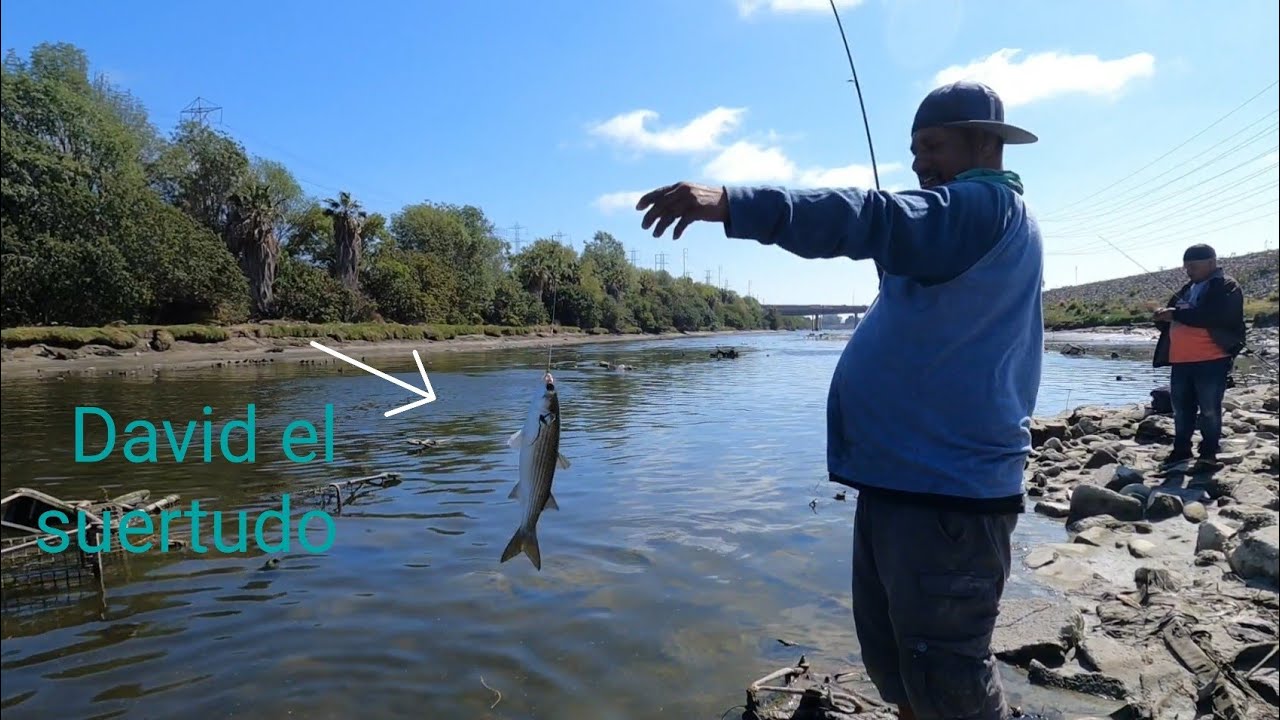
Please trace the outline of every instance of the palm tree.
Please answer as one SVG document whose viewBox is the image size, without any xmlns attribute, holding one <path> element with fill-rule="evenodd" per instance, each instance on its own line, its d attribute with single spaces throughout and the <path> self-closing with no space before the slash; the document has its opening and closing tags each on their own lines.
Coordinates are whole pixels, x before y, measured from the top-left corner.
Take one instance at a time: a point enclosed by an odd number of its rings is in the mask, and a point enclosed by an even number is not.
<svg viewBox="0 0 1280 720">
<path fill-rule="evenodd" d="M 325 199 L 324 214 L 333 219 L 334 238 L 337 251 L 336 271 L 338 279 L 347 287 L 353 291 L 358 291 L 358 274 L 363 243 L 361 234 L 368 216 L 358 201 L 354 200 L 348 192 L 342 190 L 337 199 L 331 198 Z"/>
<path fill-rule="evenodd" d="M 229 249 L 239 261 L 242 269 L 249 281 L 254 312 L 261 317 L 270 317 L 273 311 L 273 284 L 281 247 L 275 229 L 283 214 L 284 203 L 270 184 L 256 180 L 248 180 L 238 192 L 229 195 L 227 226 L 225 240 Z"/>
</svg>

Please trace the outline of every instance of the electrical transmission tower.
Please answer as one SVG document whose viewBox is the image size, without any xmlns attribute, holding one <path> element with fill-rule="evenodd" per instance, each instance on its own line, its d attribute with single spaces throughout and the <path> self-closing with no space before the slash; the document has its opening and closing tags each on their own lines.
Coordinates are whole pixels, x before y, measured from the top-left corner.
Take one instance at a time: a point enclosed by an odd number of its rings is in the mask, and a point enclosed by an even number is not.
<svg viewBox="0 0 1280 720">
<path fill-rule="evenodd" d="M 656 254 L 655 259 L 655 269 L 665 272 L 666 257 L 666 253 L 661 252 Z"/>
<path fill-rule="evenodd" d="M 523 228 L 518 222 L 508 228 L 506 228 L 512 232 L 512 244 L 518 253 L 522 248 L 522 243 L 520 233 Z"/>
<path fill-rule="evenodd" d="M 705 274 L 705 281 L 704 279 L 705 284 L 710 285 L 711 283 L 711 273 L 710 269 L 706 269 Z"/>
<path fill-rule="evenodd" d="M 719 287 L 723 290 L 724 286 L 723 271 L 722 265 L 719 265 L 717 272 L 717 283 Z"/>
<path fill-rule="evenodd" d="M 637 256 L 637 252 L 634 248 L 630 252 L 630 262 L 633 267 L 636 267 L 638 261 Z"/>
<path fill-rule="evenodd" d="M 210 104 L 203 97 L 198 97 L 186 106 L 180 113 L 184 120 L 193 120 L 198 124 L 202 126 L 207 126 L 208 122 L 208 116 L 216 112 L 218 115 L 218 122 L 221 123 L 221 113 L 222 107 Z"/>
<path fill-rule="evenodd" d="M 688 248 L 684 248 L 682 251 L 682 277 L 688 278 L 689 276 L 687 265 L 688 255 Z"/>
</svg>

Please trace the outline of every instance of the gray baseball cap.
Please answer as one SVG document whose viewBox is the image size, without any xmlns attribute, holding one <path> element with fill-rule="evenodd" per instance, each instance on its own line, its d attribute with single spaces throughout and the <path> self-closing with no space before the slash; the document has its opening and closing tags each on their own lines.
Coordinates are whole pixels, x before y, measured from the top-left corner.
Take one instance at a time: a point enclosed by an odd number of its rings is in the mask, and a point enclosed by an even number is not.
<svg viewBox="0 0 1280 720">
<path fill-rule="evenodd" d="M 970 81 L 958 81 L 940 87 L 930 92 L 921 103 L 914 118 L 912 133 L 927 127 L 969 127 L 983 130 L 995 134 L 1008 144 L 1029 144 L 1037 142 L 1037 136 L 1026 130 L 1005 122 L 1004 104 L 996 92 L 984 84 Z"/>
</svg>

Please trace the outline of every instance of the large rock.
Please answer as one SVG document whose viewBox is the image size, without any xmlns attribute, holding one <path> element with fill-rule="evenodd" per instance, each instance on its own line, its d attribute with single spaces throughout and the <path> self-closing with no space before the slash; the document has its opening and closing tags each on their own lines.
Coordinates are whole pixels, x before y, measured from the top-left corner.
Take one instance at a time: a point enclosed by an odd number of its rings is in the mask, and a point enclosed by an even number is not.
<svg viewBox="0 0 1280 720">
<path fill-rule="evenodd" d="M 1084 465 L 1084 469 L 1089 469 L 1102 468 L 1108 465 L 1118 464 L 1119 461 L 1116 453 L 1109 448 L 1101 447 L 1093 451 L 1093 452 Z"/>
<path fill-rule="evenodd" d="M 1146 509 L 1146 519 L 1153 521 L 1160 521 L 1180 516 L 1185 505 L 1179 496 L 1165 492 L 1161 492 L 1157 490 L 1149 498 Z"/>
<path fill-rule="evenodd" d="M 1198 554 L 1205 551 L 1212 551 L 1225 552 L 1226 542 L 1237 533 L 1235 528 L 1220 520 L 1215 519 L 1202 522 L 1198 527 L 1195 551 Z"/>
<path fill-rule="evenodd" d="M 1134 521 L 1143 519 L 1143 503 L 1136 498 L 1123 495 L 1108 489 L 1091 485 L 1080 485 L 1073 490 L 1070 503 L 1069 522 L 1100 515 L 1110 515 L 1120 521 Z"/>
<path fill-rule="evenodd" d="M 1069 514 L 1070 510 L 1070 506 L 1066 504 L 1048 501 L 1038 501 L 1034 507 L 1035 512 L 1050 518 L 1059 519 L 1066 518 Z"/>
<path fill-rule="evenodd" d="M 1126 687 L 1137 688 L 1140 684 L 1140 673 L 1145 664 L 1139 650 L 1100 633 L 1093 633 L 1082 640 L 1077 655 L 1083 668 L 1120 680 Z"/>
<path fill-rule="evenodd" d="M 1167 444 L 1172 440 L 1174 427 L 1172 418 L 1164 416 L 1150 416 L 1140 422 L 1134 438 L 1141 443 L 1148 444 L 1152 443 Z"/>
<path fill-rule="evenodd" d="M 1100 547 L 1114 546 L 1116 543 L 1116 535 L 1114 531 L 1104 527 L 1091 527 L 1079 533 L 1072 542 Z"/>
<path fill-rule="evenodd" d="M 1056 438 L 1060 441 L 1067 436 L 1068 425 L 1064 420 L 1052 419 L 1041 419 L 1037 418 L 1032 420 L 1030 427 L 1033 447 L 1041 447 L 1049 438 Z"/>
<path fill-rule="evenodd" d="M 1270 526 L 1241 533 L 1239 538 L 1232 542 L 1233 548 L 1228 556 L 1229 565 L 1235 573 L 1244 579 L 1265 579 L 1274 582 L 1280 580 L 1280 526 Z"/>
<path fill-rule="evenodd" d="M 1275 492 L 1262 483 L 1251 479 L 1247 479 L 1240 482 L 1232 489 L 1231 494 L 1240 504 L 1251 505 L 1264 508 L 1274 509 L 1277 501 L 1277 496 Z"/>
<path fill-rule="evenodd" d="M 1063 664 L 1069 651 L 1074 648 L 1083 630 L 1083 619 L 1070 603 L 1034 598 L 1030 599 L 1006 599 L 1001 604 L 992 640 L 992 650 L 999 659 L 1025 669 L 1032 662 L 1037 660 L 1050 667 L 1058 667 Z"/>
</svg>

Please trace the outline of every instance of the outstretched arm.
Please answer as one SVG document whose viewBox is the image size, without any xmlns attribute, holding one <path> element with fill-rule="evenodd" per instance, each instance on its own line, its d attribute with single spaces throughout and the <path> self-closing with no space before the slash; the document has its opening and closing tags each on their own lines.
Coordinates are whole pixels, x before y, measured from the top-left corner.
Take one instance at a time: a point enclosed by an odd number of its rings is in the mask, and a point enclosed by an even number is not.
<svg viewBox="0 0 1280 720">
<path fill-rule="evenodd" d="M 725 226 L 726 237 L 754 239 L 763 244 L 775 245 L 803 258 L 830 258 L 873 259 L 888 273 L 928 282 L 944 282 L 964 272 L 987 253 L 1004 234 L 1006 216 L 1014 210 L 1008 192 L 985 183 L 963 183 L 926 190 L 895 193 L 857 189 L 790 190 L 773 187 L 726 187 L 728 211 Z"/>
</svg>

